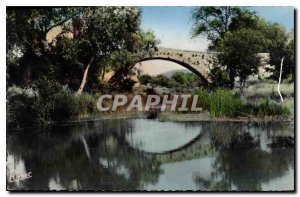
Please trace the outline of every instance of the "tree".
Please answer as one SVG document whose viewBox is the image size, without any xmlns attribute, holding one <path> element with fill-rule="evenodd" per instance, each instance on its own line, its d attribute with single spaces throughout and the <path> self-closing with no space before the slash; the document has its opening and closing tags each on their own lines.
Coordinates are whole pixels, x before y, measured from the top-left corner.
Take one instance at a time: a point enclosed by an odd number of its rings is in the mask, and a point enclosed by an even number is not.
<svg viewBox="0 0 300 197">
<path fill-rule="evenodd" d="M 221 68 L 217 66 L 214 66 L 210 71 L 209 75 L 212 81 L 214 87 L 227 87 L 229 82 L 229 78 L 227 73 Z"/>
<path fill-rule="evenodd" d="M 141 56 L 144 57 L 148 56 L 151 57 L 152 57 L 154 52 L 159 50 L 158 49 L 157 45 L 161 42 L 155 36 L 154 32 L 150 31 L 143 32 L 143 30 L 140 35 L 141 43 L 140 43 L 142 47 L 142 52 Z"/>
<path fill-rule="evenodd" d="M 81 93 L 87 83 L 94 83 L 95 79 L 105 72 L 107 61 L 113 52 L 125 50 L 129 53 L 138 53 L 140 46 L 139 40 L 140 28 L 140 9 L 136 7 L 73 7 L 69 8 L 22 9 L 14 9 L 8 10 L 7 17 L 7 25 L 8 29 L 7 38 L 8 44 L 7 55 L 9 71 L 9 77 L 13 77 L 16 72 L 23 77 L 15 77 L 26 79 L 29 75 L 30 81 L 35 80 L 36 76 L 41 75 L 51 75 L 62 83 L 67 83 L 71 82 L 74 88 L 77 84 L 78 93 Z M 60 27 L 60 30 L 51 41 L 47 38 L 47 34 L 56 27 Z"/>
<path fill-rule="evenodd" d="M 172 81 L 170 82 L 175 82 L 173 83 L 177 85 L 175 86 L 173 87 L 183 87 L 185 88 L 190 87 L 195 83 L 199 80 L 198 79 L 196 75 L 192 73 L 190 73 L 178 72 L 180 71 L 176 72 L 172 75 L 171 79 Z"/>
<path fill-rule="evenodd" d="M 268 41 L 267 46 L 267 51 L 270 55 L 270 59 L 269 63 L 274 66 L 274 68 L 269 70 L 273 73 L 271 77 L 272 79 L 277 80 L 279 76 L 281 60 L 284 56 L 285 57 L 282 75 L 282 78 L 286 78 L 289 74 L 292 74 L 294 80 L 295 74 L 295 70 L 294 47 L 294 34 L 292 33 L 288 33 L 285 28 L 281 26 L 278 24 L 271 24 L 267 23 L 261 26 L 261 30 L 264 35 Z"/>
<path fill-rule="evenodd" d="M 225 35 L 229 30 L 229 29 L 232 19 L 242 12 L 242 10 L 238 7 L 223 6 L 219 7 L 215 6 L 201 6 L 203 7 L 198 7 L 193 10 L 192 17 L 194 24 L 194 26 L 192 32 L 193 37 L 196 37 L 202 35 L 206 35 L 208 39 L 212 42 L 210 46 L 210 48 L 214 48 L 218 43 Z"/>
<path fill-rule="evenodd" d="M 261 32 L 256 30 L 248 29 L 243 29 L 232 32 L 228 32 L 220 42 L 218 49 L 219 52 L 217 56 L 220 64 L 224 67 L 228 74 L 229 78 L 230 88 L 234 88 L 235 77 L 239 77 L 241 86 L 243 88 L 245 81 L 249 75 L 258 73 L 258 67 L 260 64 L 260 59 L 258 53 L 265 51 L 265 39 Z"/>
<path fill-rule="evenodd" d="M 294 82 L 295 80 L 295 42 L 294 37 L 289 41 L 288 42 L 288 43 L 286 47 L 286 59 L 284 63 L 285 63 L 285 68 L 286 66 L 287 70 L 289 69 L 292 75 L 292 78 Z M 284 72 L 285 76 L 287 76 L 286 72 L 285 74 Z"/>
<path fill-rule="evenodd" d="M 246 9 L 244 9 L 242 10 L 237 12 L 235 16 L 232 19 L 230 24 L 229 25 L 228 30 L 231 32 L 244 28 L 256 30 L 258 29 L 261 23 L 264 23 L 264 21 L 256 15 L 256 12 L 250 11 Z"/>
<path fill-rule="evenodd" d="M 269 23 L 257 16 L 255 12 L 252 12 L 246 9 L 242 9 L 237 7 L 199 7 L 194 10 L 192 15 L 194 21 L 193 36 L 206 35 L 211 42 L 209 49 L 215 49 L 218 53 L 219 61 L 225 69 L 230 79 L 230 87 L 233 87 L 235 77 L 239 75 L 241 84 L 250 74 L 256 73 L 259 65 L 257 54 L 253 53 L 255 51 L 270 53 L 270 59 L 269 63 L 274 66 L 274 69 L 267 70 L 273 72 L 271 78 L 278 80 L 281 58 L 285 57 L 283 69 L 283 78 L 287 77 L 291 73 L 294 79 L 295 68 L 294 51 L 294 37 L 292 33 L 288 33 L 283 27 L 275 23 Z M 256 37 L 261 39 L 261 46 L 257 43 L 250 41 L 255 39 Z M 246 29 L 249 29 L 249 35 L 246 35 Z M 239 38 L 240 36 L 245 37 L 245 41 Z M 239 41 L 244 44 L 239 45 Z M 254 65 L 256 61 L 258 65 Z M 217 72 L 211 74 L 219 74 Z M 235 42 L 236 46 L 233 47 Z M 261 50 L 255 50 L 259 48 Z"/>
<path fill-rule="evenodd" d="M 282 57 L 285 57 L 284 65 L 283 70 L 283 78 L 286 78 L 290 73 L 294 77 L 295 64 L 294 57 L 294 33 L 288 33 L 284 27 L 276 23 L 269 23 L 255 15 L 254 13 L 245 11 L 239 14 L 234 18 L 233 18 L 229 28 L 231 32 L 239 29 L 244 28 L 260 31 L 263 36 L 264 36 L 265 40 L 266 47 L 264 52 L 269 53 L 270 57 L 269 64 L 273 65 L 275 69 L 268 69 L 273 73 L 271 78 L 277 80 L 279 76 L 280 65 Z"/>
<path fill-rule="evenodd" d="M 80 17 L 73 21 L 79 27 L 74 38 L 74 43 L 76 60 L 78 60 L 82 66 L 84 72 L 82 78 L 78 91 L 78 93 L 81 93 L 86 83 L 89 70 L 91 68 L 95 71 L 92 73 L 97 73 L 97 71 L 105 72 L 105 66 L 102 68 L 96 67 L 100 64 L 103 64 L 106 58 L 107 58 L 115 51 L 127 50 L 132 52 L 136 51 L 134 37 L 139 33 L 140 19 L 140 10 L 135 7 L 93 7 L 85 9 L 85 10 Z"/>
<path fill-rule="evenodd" d="M 126 78 L 131 75 L 131 70 L 138 61 L 146 57 L 150 57 L 152 56 L 154 52 L 158 50 L 157 45 L 161 42 L 157 39 L 152 31 L 149 31 L 145 32 L 141 31 L 139 34 L 135 35 L 135 46 L 134 54 L 128 51 L 124 53 L 114 53 L 108 60 L 108 64 L 113 67 L 116 68 L 114 76 L 109 80 L 109 84 L 116 90 L 124 90 L 123 86 L 124 84 L 124 80 L 128 81 L 130 79 Z M 118 59 L 118 63 L 113 63 L 114 59 Z M 121 66 L 117 66 L 121 64 L 123 65 Z"/>
<path fill-rule="evenodd" d="M 56 27 L 62 26 L 73 17 L 79 14 L 80 8 L 41 8 L 29 9 L 8 7 L 6 17 L 7 32 L 6 36 L 7 46 L 7 65 L 8 79 L 9 83 L 14 83 L 18 85 L 22 85 L 35 79 L 42 73 L 49 73 L 50 71 L 51 60 L 47 56 L 53 43 L 47 41 L 47 34 Z M 60 34 L 64 34 L 63 30 Z"/>
<path fill-rule="evenodd" d="M 140 77 L 138 78 L 140 83 L 143 85 L 147 85 L 148 83 L 152 83 L 152 77 L 149 75 L 145 74 L 145 75 L 138 76 Z"/>
</svg>

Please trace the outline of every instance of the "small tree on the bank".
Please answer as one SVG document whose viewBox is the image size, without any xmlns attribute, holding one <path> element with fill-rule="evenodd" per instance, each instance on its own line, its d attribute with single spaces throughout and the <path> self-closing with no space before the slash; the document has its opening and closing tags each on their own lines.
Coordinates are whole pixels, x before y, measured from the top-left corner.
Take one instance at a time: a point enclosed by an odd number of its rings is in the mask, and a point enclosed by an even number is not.
<svg viewBox="0 0 300 197">
<path fill-rule="evenodd" d="M 240 80 L 240 84 L 242 88 L 247 77 L 258 72 L 258 68 L 260 64 L 260 58 L 258 57 L 258 53 L 262 52 L 264 48 L 264 42 L 265 40 L 263 35 L 259 31 L 248 29 L 242 29 L 234 32 L 228 32 L 225 36 L 219 43 L 218 52 L 219 50 L 218 57 L 219 63 L 225 67 L 225 69 L 229 75 L 229 80 L 230 88 L 234 88 L 235 77 L 239 76 Z"/>
<path fill-rule="evenodd" d="M 292 32 L 287 32 L 285 28 L 277 24 L 272 24 L 266 23 L 261 26 L 261 31 L 268 41 L 267 47 L 267 51 L 270 55 L 270 65 L 272 65 L 275 67 L 268 70 L 272 72 L 271 79 L 278 80 L 280 69 L 281 61 L 282 57 L 285 57 L 283 70 L 282 71 L 282 79 L 287 78 L 291 73 L 293 81 L 295 77 L 295 59 L 294 55 L 295 51 L 294 44 L 295 46 L 294 37 L 294 33 Z"/>
</svg>

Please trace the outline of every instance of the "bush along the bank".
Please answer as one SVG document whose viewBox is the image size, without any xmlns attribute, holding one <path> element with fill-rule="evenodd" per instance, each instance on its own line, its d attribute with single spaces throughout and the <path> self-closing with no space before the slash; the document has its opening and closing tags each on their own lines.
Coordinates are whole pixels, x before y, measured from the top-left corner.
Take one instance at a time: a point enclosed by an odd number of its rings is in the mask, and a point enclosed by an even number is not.
<svg viewBox="0 0 300 197">
<path fill-rule="evenodd" d="M 209 93 L 205 90 L 196 90 L 196 94 L 198 95 L 198 105 L 202 106 L 203 109 L 209 111 L 210 114 L 215 117 L 238 117 L 255 116 L 259 117 L 274 116 L 286 116 L 290 114 L 289 110 L 285 107 L 283 107 L 279 104 L 272 102 L 268 99 L 264 98 L 265 99 L 260 99 L 257 103 L 243 102 L 240 95 L 232 93 L 231 91 L 224 89 L 216 89 L 213 93 Z"/>
<path fill-rule="evenodd" d="M 267 99 L 260 99 L 258 103 L 256 108 L 257 112 L 256 112 L 258 116 L 262 116 L 260 117 L 267 116 L 285 115 L 289 115 L 290 114 L 289 110 L 285 107 L 282 107 L 273 102 L 271 102 Z"/>
<path fill-rule="evenodd" d="M 86 93 L 81 94 L 77 94 L 66 87 L 61 86 L 56 82 L 46 78 L 42 78 L 36 82 L 31 88 L 22 88 L 15 86 L 8 88 L 7 93 L 7 124 L 8 128 L 22 128 L 41 125 L 45 124 L 51 121 L 58 121 L 69 120 L 71 117 L 86 116 L 96 113 L 96 97 L 93 96 Z"/>
<path fill-rule="evenodd" d="M 8 128 L 13 128 L 26 127 L 34 125 L 38 125 L 42 123 L 41 116 L 41 111 L 38 106 L 39 106 L 39 100 L 37 94 L 31 89 L 23 89 L 19 87 L 13 86 L 7 90 L 7 115 L 6 113 L 7 124 Z"/>
<path fill-rule="evenodd" d="M 216 117 L 220 116 L 224 116 L 235 117 L 241 115 L 243 112 L 243 103 L 239 96 L 228 91 L 221 89 L 217 89 L 212 95 L 210 101 L 210 106 L 209 110 L 211 115 Z"/>
</svg>

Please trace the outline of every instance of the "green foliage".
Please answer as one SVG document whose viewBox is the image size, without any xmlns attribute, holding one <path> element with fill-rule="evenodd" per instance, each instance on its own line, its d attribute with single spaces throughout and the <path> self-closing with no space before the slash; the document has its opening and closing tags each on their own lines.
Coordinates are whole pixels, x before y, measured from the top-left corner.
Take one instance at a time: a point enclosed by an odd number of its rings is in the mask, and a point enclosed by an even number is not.
<svg viewBox="0 0 300 197">
<path fill-rule="evenodd" d="M 96 113 L 96 102 L 95 97 L 85 93 L 78 95 L 66 87 L 62 87 L 55 81 L 44 78 L 40 78 L 35 84 L 33 89 L 24 89 L 14 86 L 10 87 L 7 92 L 7 124 L 9 128 L 21 128 L 42 125 L 51 121 L 59 121 L 68 120 L 74 116 L 76 117 L 81 116 L 85 116 Z"/>
<path fill-rule="evenodd" d="M 271 102 L 267 99 L 260 99 L 258 103 L 256 109 L 257 107 L 256 112 L 258 116 L 276 116 L 281 115 L 285 116 L 290 114 L 289 110 L 285 107 L 282 107 L 274 103 L 269 103 Z"/>
<path fill-rule="evenodd" d="M 68 120 L 71 116 L 76 114 L 77 112 L 77 108 L 76 110 L 77 105 L 76 101 L 74 97 L 74 93 L 72 92 L 68 89 L 61 89 L 60 92 L 54 95 L 53 96 L 53 104 L 54 102 L 53 108 L 50 113 L 51 115 L 51 120 L 58 121 L 64 120 Z"/>
<path fill-rule="evenodd" d="M 39 110 L 41 120 L 45 121 L 50 120 L 51 112 L 52 111 L 54 106 L 55 106 L 54 99 L 53 99 L 56 94 L 62 89 L 61 85 L 56 81 L 48 78 L 44 76 L 40 78 L 34 83 L 33 88 L 37 93 L 38 95 L 38 112 Z"/>
<path fill-rule="evenodd" d="M 204 110 L 208 110 L 212 116 L 219 117 L 228 117 L 249 116 L 249 115 L 262 117 L 269 116 L 285 116 L 290 115 L 290 111 L 285 107 L 269 101 L 268 99 L 260 99 L 257 104 L 243 102 L 238 94 L 234 94 L 230 91 L 225 89 L 217 89 L 210 95 L 207 91 L 200 89 L 195 92 L 198 96 L 198 105 L 201 106 Z"/>
<path fill-rule="evenodd" d="M 227 72 L 229 74 L 231 89 L 234 85 L 235 76 L 240 78 L 240 83 L 243 84 L 249 75 L 255 74 L 258 72 L 258 68 L 260 64 L 260 58 L 256 55 L 263 51 L 265 45 L 265 40 L 263 36 L 260 32 L 256 30 L 246 29 L 241 29 L 236 31 L 227 33 L 224 38 L 220 41 L 218 49 L 220 53 L 218 55 L 218 60 L 221 65 L 225 67 Z"/>
<path fill-rule="evenodd" d="M 152 83 L 152 77 L 151 76 L 146 74 L 147 75 L 142 75 L 138 77 L 140 78 L 138 78 L 140 83 L 144 85 L 147 85 L 148 83 Z"/>
<path fill-rule="evenodd" d="M 124 67 L 126 67 L 130 66 L 136 62 L 137 62 L 138 58 L 137 54 L 130 52 L 126 50 L 122 50 L 120 51 L 116 51 L 111 54 L 107 61 L 106 61 L 108 66 L 113 70 L 117 70 L 124 69 Z"/>
<path fill-rule="evenodd" d="M 149 83 L 160 86 L 170 88 L 188 88 L 192 85 L 196 83 L 197 83 L 198 79 L 194 74 L 190 73 L 179 72 L 175 72 L 171 77 L 171 79 L 163 75 L 157 75 L 159 76 L 152 77 L 148 75 L 143 75 L 139 77 L 139 79 L 140 83 L 145 85 Z"/>
<path fill-rule="evenodd" d="M 168 78 L 166 76 L 162 75 L 158 75 L 155 77 L 153 77 L 152 82 L 153 84 L 164 87 L 170 87 L 170 82 Z"/>
<path fill-rule="evenodd" d="M 15 128 L 26 127 L 42 123 L 40 117 L 38 109 L 38 97 L 36 93 L 31 89 L 22 89 L 18 87 L 14 86 L 11 87 L 7 89 L 7 115 L 6 113 L 7 126 L 9 128 Z"/>
<path fill-rule="evenodd" d="M 285 28 L 275 23 L 269 23 L 256 15 L 256 13 L 248 10 L 235 7 L 208 7 L 204 6 L 194 9 L 193 14 L 194 27 L 193 28 L 193 36 L 206 35 L 211 42 L 209 48 L 218 51 L 218 57 L 219 63 L 225 68 L 230 80 L 230 87 L 232 88 L 234 84 L 234 78 L 239 77 L 242 88 L 248 75 L 256 74 L 258 66 L 260 66 L 260 62 L 257 53 L 266 52 L 270 54 L 270 64 L 275 66 L 275 68 L 267 68 L 267 71 L 273 72 L 270 78 L 277 80 L 279 76 L 280 64 L 283 57 L 285 58 L 284 63 L 282 77 L 283 79 L 287 77 L 291 74 L 295 79 L 295 65 L 294 32 L 288 33 Z"/>
<path fill-rule="evenodd" d="M 273 74 L 270 78 L 278 81 L 280 68 L 281 63 L 281 59 L 284 57 L 282 77 L 283 79 L 287 77 L 288 77 L 289 74 L 292 74 L 294 80 L 295 74 L 295 50 L 294 33 L 288 33 L 285 28 L 277 24 L 265 24 L 265 25 L 261 27 L 261 30 L 264 35 L 268 41 L 267 49 L 267 53 L 268 51 L 270 55 L 270 64 L 275 66 L 274 70 L 273 68 L 268 70 L 274 73 Z"/>
<path fill-rule="evenodd" d="M 140 29 L 140 9 L 136 7 L 111 7 L 84 7 L 29 9 L 9 9 L 7 13 L 8 41 L 8 49 L 7 58 L 9 63 L 8 68 L 8 78 L 10 84 L 27 85 L 31 85 L 38 77 L 42 75 L 53 78 L 61 84 L 68 84 L 70 88 L 77 89 L 83 80 L 83 73 L 87 69 L 87 85 L 94 88 L 100 74 L 106 71 L 107 60 L 112 64 L 112 68 L 117 69 L 124 67 L 135 61 L 134 56 L 139 56 L 145 45 L 151 48 L 157 42 L 153 38 L 154 34 L 145 32 L 145 44 L 143 41 L 142 33 Z M 57 33 L 52 40 L 47 39 L 47 35 L 54 27 L 58 28 Z M 115 60 L 121 59 L 117 65 Z"/>
<path fill-rule="evenodd" d="M 195 92 L 198 96 L 198 105 L 202 107 L 204 111 L 205 110 L 209 110 L 210 108 L 210 97 L 209 93 L 205 90 L 203 89 L 198 89 L 200 90 L 196 90 Z"/>
<path fill-rule="evenodd" d="M 51 74 L 52 65 L 50 61 L 54 60 L 48 56 L 53 43 L 47 41 L 47 34 L 56 27 L 61 27 L 65 30 L 65 22 L 78 15 L 82 8 L 76 8 L 72 7 L 66 8 L 24 8 L 20 9 L 12 8 L 8 8 L 6 16 L 7 32 L 7 56 L 8 60 L 7 69 L 9 82 L 19 85 L 23 85 L 25 83 L 29 83 L 38 78 L 42 74 Z M 63 34 L 63 31 L 58 34 Z"/>
<path fill-rule="evenodd" d="M 140 54 L 144 57 L 151 57 L 153 56 L 155 51 L 158 51 L 158 47 L 156 46 L 161 42 L 155 36 L 154 32 L 150 31 L 145 31 L 147 32 L 142 31 L 140 34 L 140 41 L 141 39 L 140 45 L 142 46 L 140 46 L 142 50 L 141 49 L 142 54 Z"/>
<path fill-rule="evenodd" d="M 91 95 L 86 93 L 78 94 L 74 93 L 74 92 L 67 88 L 62 88 L 58 93 L 54 95 L 53 101 L 54 103 L 53 108 L 50 113 L 51 113 L 51 120 L 56 121 L 61 121 L 68 120 L 73 117 L 83 117 L 94 114 L 97 112 L 96 105 L 96 98 Z"/>
<path fill-rule="evenodd" d="M 213 67 L 210 71 L 209 76 L 210 76 L 213 83 L 213 86 L 216 87 L 225 87 L 227 86 L 229 82 L 229 78 L 227 73 L 219 67 Z"/>
<path fill-rule="evenodd" d="M 232 19 L 229 25 L 229 31 L 231 32 L 245 28 L 248 29 L 254 29 L 252 30 L 258 29 L 261 22 L 263 22 L 256 14 L 256 12 L 253 12 L 246 9 L 242 9 L 244 10 L 237 12 L 235 16 Z"/>
<path fill-rule="evenodd" d="M 212 116 L 216 116 L 217 117 L 221 116 L 236 117 L 240 115 L 243 111 L 243 103 L 239 96 L 232 93 L 226 90 L 222 89 L 218 89 L 212 94 L 210 102 L 210 112 Z"/>
<path fill-rule="evenodd" d="M 198 81 L 198 79 L 195 74 L 191 73 L 177 72 L 176 72 L 172 75 L 171 80 L 172 80 L 176 83 L 177 87 L 182 87 L 186 88 L 191 86 L 194 83 Z"/>
<path fill-rule="evenodd" d="M 194 24 L 193 31 L 193 37 L 199 36 L 202 35 L 207 35 L 208 39 L 212 42 L 209 48 L 216 48 L 214 47 L 218 45 L 219 40 L 222 39 L 229 30 L 230 21 L 232 21 L 238 14 L 242 12 L 241 8 L 237 7 L 223 6 L 202 6 L 194 9 L 192 15 L 193 20 Z"/>
</svg>

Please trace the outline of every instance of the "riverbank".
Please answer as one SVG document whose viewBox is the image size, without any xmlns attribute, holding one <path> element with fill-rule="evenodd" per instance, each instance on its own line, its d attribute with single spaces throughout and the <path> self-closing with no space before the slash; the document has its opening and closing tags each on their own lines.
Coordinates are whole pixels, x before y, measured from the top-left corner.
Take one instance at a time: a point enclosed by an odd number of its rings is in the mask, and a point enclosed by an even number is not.
<svg viewBox="0 0 300 197">
<path fill-rule="evenodd" d="M 273 117 L 270 116 L 266 117 L 253 117 L 255 116 L 243 117 L 232 118 L 226 117 L 213 117 L 206 113 L 197 113 L 199 114 L 191 113 L 186 113 L 182 114 L 178 113 L 171 113 L 168 112 L 159 114 L 156 120 L 164 122 L 253 122 L 257 123 L 274 122 L 279 122 L 291 124 L 294 124 L 294 117 L 279 117 L 281 116 Z M 146 114 L 124 114 L 120 115 L 114 114 L 110 114 L 112 115 L 100 116 L 78 117 L 73 117 L 72 119 L 63 121 L 49 121 L 41 126 L 21 128 L 9 129 L 8 130 L 13 132 L 31 129 L 43 128 L 47 127 L 56 126 L 64 126 L 77 125 L 96 122 L 99 121 L 111 120 L 126 119 L 146 119 L 148 118 Z"/>
<path fill-rule="evenodd" d="M 158 119 L 162 121 L 166 121 L 185 122 L 208 121 L 225 122 L 276 122 L 285 122 L 294 123 L 294 117 L 292 116 L 284 117 L 286 116 L 265 116 L 263 117 L 249 116 L 232 118 L 228 117 L 213 117 L 208 113 L 201 113 L 197 114 L 193 113 L 188 113 L 182 114 L 176 113 L 178 114 L 170 113 L 164 113 L 160 114 Z"/>
<path fill-rule="evenodd" d="M 117 111 L 100 112 L 97 108 L 97 101 L 101 93 L 90 94 L 88 93 L 77 94 L 73 91 L 67 88 L 62 87 L 58 84 L 45 79 L 46 80 L 36 84 L 42 86 L 36 89 L 16 87 L 17 86 L 10 87 L 7 91 L 7 129 L 18 130 L 24 128 L 31 128 L 42 127 L 50 125 L 78 124 L 100 120 L 120 118 L 137 118 L 142 117 L 147 118 L 158 118 L 162 121 L 183 121 L 187 122 L 196 121 L 226 121 L 245 122 L 249 121 L 256 122 L 276 121 L 293 122 L 294 118 L 294 102 L 293 85 L 289 85 L 283 93 L 284 97 L 284 102 L 279 102 L 277 97 L 273 91 L 266 92 L 262 87 L 248 87 L 242 95 L 234 90 L 222 89 L 217 89 L 213 91 L 202 89 L 194 90 L 194 95 L 198 95 L 197 106 L 202 108 L 203 112 L 197 113 L 167 112 L 156 111 L 147 113 L 139 112 L 135 109 L 128 111 L 126 107 L 119 106 Z M 130 98 L 137 94 L 129 93 L 126 95 Z M 46 91 L 54 87 L 59 91 Z M 110 106 L 113 102 L 108 102 L 104 105 Z M 258 89 L 259 94 L 254 93 L 254 89 Z M 187 102 L 187 107 L 190 108 L 191 102 Z M 47 86 L 43 83 L 55 83 Z M 156 93 L 159 97 L 165 95 Z M 141 104 L 145 107 L 145 101 Z"/>
</svg>

